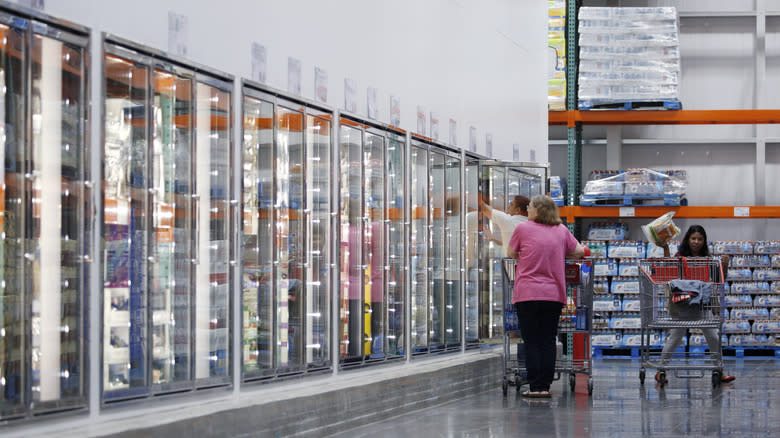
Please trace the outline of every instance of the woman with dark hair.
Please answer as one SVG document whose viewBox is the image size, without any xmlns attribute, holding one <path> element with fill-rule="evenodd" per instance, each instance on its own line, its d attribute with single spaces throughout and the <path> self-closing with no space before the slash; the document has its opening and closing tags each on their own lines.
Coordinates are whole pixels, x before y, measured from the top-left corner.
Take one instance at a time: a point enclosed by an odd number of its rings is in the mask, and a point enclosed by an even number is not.
<svg viewBox="0 0 780 438">
<path fill-rule="evenodd" d="M 508 243 L 508 256 L 517 258 L 515 278 L 512 301 L 517 311 L 520 329 L 525 344 L 529 389 L 522 394 L 526 397 L 550 397 L 549 389 L 554 377 L 556 354 L 556 337 L 561 310 L 566 301 L 565 272 L 565 258 L 582 258 L 590 251 L 579 243 L 560 219 L 557 206 L 551 198 L 541 195 L 533 196 L 528 206 L 528 221 L 517 225 Z"/>
<path fill-rule="evenodd" d="M 676 257 L 710 257 L 706 230 L 700 225 L 691 225 L 686 232 L 679 247 Z M 686 332 L 686 328 L 673 328 L 664 343 L 664 347 L 661 356 L 662 363 L 668 363 L 674 351 L 679 347 Z M 713 328 L 701 328 L 710 350 L 713 362 L 717 364 L 721 363 L 722 353 L 718 331 Z M 727 374 L 724 370 L 720 370 L 721 382 L 732 382 L 736 377 Z M 721 259 L 723 273 L 727 272 L 729 256 L 723 255 Z M 669 258 L 670 254 L 668 243 L 664 242 L 661 246 L 664 250 L 664 256 Z M 660 371 L 655 376 L 656 381 L 662 384 L 669 383 L 665 376 L 662 383 Z"/>
</svg>

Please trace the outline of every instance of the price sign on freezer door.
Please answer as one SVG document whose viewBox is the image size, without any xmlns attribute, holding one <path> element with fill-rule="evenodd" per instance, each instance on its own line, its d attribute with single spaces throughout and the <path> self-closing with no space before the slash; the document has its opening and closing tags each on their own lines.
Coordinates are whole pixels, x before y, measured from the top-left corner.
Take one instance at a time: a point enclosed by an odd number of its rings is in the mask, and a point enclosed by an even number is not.
<svg viewBox="0 0 780 438">
<path fill-rule="evenodd" d="M 619 210 L 619 216 L 622 217 L 634 217 L 635 215 L 635 208 L 633 207 L 620 207 Z"/>
</svg>

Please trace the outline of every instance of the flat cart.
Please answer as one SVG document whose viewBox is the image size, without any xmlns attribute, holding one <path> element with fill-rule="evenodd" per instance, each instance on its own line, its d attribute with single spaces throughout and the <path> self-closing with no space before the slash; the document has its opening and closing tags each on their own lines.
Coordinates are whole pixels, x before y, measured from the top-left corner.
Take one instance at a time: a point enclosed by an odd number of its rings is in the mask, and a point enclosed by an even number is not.
<svg viewBox="0 0 780 438">
<path fill-rule="evenodd" d="M 588 378 L 587 388 L 590 395 L 593 391 L 591 342 L 592 312 L 593 302 L 592 263 L 588 260 L 566 260 L 566 272 L 567 294 L 570 301 L 563 309 L 559 326 L 558 335 L 566 339 L 568 348 L 564 354 L 559 354 L 556 361 L 555 380 L 559 380 L 562 374 L 568 374 L 570 389 L 574 391 L 576 384 L 576 374 L 586 374 Z M 527 368 L 524 359 L 524 351 L 516 313 L 512 304 L 512 293 L 515 275 L 516 259 L 506 258 L 501 261 L 504 275 L 503 302 L 505 313 L 505 328 L 503 338 L 503 368 L 502 391 L 506 396 L 509 386 L 515 386 L 517 391 L 526 383 Z"/>
<path fill-rule="evenodd" d="M 640 278 L 640 317 L 641 321 L 640 374 L 640 383 L 644 384 L 646 368 L 656 369 L 659 373 L 659 383 L 662 388 L 665 384 L 667 371 L 673 371 L 676 377 L 685 378 L 704 377 L 706 371 L 712 371 L 712 386 L 719 386 L 723 367 L 720 343 L 722 336 L 724 292 L 724 277 L 720 259 L 716 257 L 705 257 L 701 258 L 672 258 L 640 260 L 639 268 Z M 652 348 L 651 337 L 654 331 L 673 330 L 713 330 L 718 340 L 717 346 L 710 346 L 710 350 L 691 351 L 690 346 L 686 346 L 682 351 L 672 351 L 670 356 L 664 357 L 661 350 Z M 676 280 L 695 280 L 704 284 L 700 293 L 681 290 Z"/>
</svg>

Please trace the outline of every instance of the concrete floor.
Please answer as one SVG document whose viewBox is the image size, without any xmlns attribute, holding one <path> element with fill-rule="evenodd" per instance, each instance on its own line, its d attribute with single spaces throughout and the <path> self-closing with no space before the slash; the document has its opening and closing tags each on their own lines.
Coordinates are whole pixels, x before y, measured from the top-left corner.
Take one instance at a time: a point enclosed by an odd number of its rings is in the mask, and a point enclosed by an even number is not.
<svg viewBox="0 0 780 438">
<path fill-rule="evenodd" d="M 593 366 L 594 393 L 588 398 L 586 387 L 587 376 L 578 376 L 577 390 L 570 393 L 567 377 L 553 384 L 553 396 L 550 400 L 525 399 L 510 386 L 508 396 L 504 397 L 500 388 L 472 395 L 456 401 L 336 434 L 331 438 L 434 437 L 622 437 L 649 436 L 660 437 L 719 436 L 766 437 L 780 436 L 780 359 L 766 358 L 725 359 L 726 370 L 738 378 L 713 390 L 709 374 L 702 378 L 680 378 L 670 375 L 669 385 L 662 389 L 657 387 L 653 378 L 654 371 L 650 369 L 644 386 L 640 385 L 638 375 L 639 361 L 630 359 L 599 358 L 595 360 Z"/>
</svg>

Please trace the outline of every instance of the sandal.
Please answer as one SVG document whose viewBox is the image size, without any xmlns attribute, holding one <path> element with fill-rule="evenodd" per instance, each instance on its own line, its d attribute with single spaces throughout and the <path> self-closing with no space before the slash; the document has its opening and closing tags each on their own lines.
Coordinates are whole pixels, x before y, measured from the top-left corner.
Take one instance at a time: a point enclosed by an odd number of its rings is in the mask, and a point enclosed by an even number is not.
<svg viewBox="0 0 780 438">
<path fill-rule="evenodd" d="M 735 376 L 723 373 L 722 375 L 721 373 L 721 381 L 722 383 L 726 383 L 731 382 L 735 380 Z"/>
</svg>

